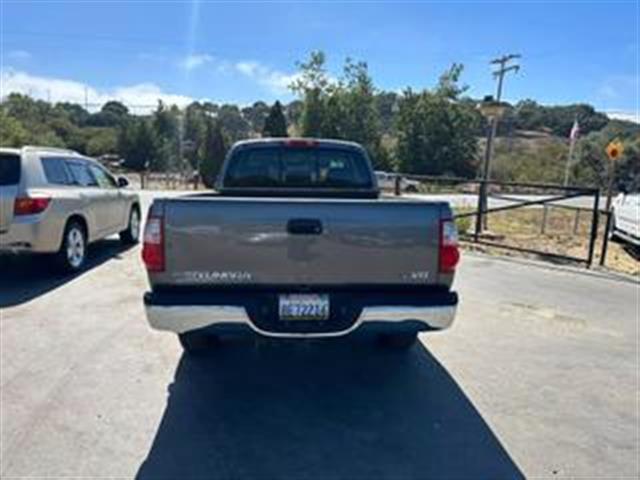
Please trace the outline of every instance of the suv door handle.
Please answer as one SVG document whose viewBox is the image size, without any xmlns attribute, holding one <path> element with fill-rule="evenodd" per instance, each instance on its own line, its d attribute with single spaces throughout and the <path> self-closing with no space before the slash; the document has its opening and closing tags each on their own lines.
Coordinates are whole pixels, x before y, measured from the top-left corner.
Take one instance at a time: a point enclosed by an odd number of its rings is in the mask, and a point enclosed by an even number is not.
<svg viewBox="0 0 640 480">
<path fill-rule="evenodd" d="M 323 226 L 321 221 L 317 219 L 290 219 L 287 224 L 287 230 L 289 234 L 296 235 L 318 235 L 322 234 L 323 230 Z"/>
</svg>

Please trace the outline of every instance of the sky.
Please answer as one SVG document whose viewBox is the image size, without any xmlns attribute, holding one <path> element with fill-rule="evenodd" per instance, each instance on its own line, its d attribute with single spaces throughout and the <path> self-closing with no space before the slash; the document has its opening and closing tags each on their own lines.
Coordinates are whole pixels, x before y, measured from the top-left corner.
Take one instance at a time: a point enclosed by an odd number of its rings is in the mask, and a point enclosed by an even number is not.
<svg viewBox="0 0 640 480">
<path fill-rule="evenodd" d="M 590 103 L 609 114 L 639 119 L 639 48 L 640 0 L 610 1 L 367 1 L 280 2 L 276 1 L 56 1 L 0 0 L 0 38 L 1 96 L 14 91 L 53 101 L 71 101 L 98 105 L 114 97 L 141 111 L 156 104 L 158 99 L 183 106 L 194 99 L 247 104 L 257 101 L 288 101 L 294 98 L 287 86 L 296 77 L 296 62 L 307 58 L 312 49 L 326 52 L 330 75 L 339 78 L 345 57 L 366 61 L 378 89 L 400 91 L 409 86 L 415 89 L 432 87 L 443 71 L 455 61 L 464 65 L 462 81 L 469 86 L 469 95 L 480 98 L 496 91 L 490 60 L 503 54 L 520 53 L 520 71 L 505 78 L 504 99 L 513 102 L 529 98 L 544 104 Z"/>
</svg>

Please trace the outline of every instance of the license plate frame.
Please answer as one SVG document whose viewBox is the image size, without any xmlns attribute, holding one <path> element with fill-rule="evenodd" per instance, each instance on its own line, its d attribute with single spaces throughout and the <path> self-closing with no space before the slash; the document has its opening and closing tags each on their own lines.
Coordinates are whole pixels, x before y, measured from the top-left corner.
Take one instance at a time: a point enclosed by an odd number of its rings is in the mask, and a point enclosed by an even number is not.
<svg viewBox="0 0 640 480">
<path fill-rule="evenodd" d="M 330 300 L 328 294 L 280 294 L 278 297 L 278 313 L 280 321 L 325 321 L 329 319 L 330 311 Z"/>
</svg>

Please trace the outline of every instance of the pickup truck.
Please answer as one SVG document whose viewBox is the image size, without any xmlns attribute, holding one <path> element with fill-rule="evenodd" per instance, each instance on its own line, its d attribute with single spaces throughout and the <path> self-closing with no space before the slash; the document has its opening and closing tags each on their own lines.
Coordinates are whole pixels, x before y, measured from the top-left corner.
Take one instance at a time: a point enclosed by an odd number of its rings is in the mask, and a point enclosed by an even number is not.
<svg viewBox="0 0 640 480">
<path fill-rule="evenodd" d="M 456 229 L 449 203 L 397 198 L 379 198 L 379 189 L 366 151 L 356 143 L 332 140 L 300 139 L 260 139 L 236 143 L 227 155 L 214 192 L 155 200 L 148 211 L 142 255 L 152 289 L 143 295 L 146 315 L 152 328 L 177 333 L 186 353 L 200 353 L 223 334 L 245 329 L 269 337 L 292 338 L 317 338 L 342 336 L 358 330 L 370 330 L 386 344 L 400 348 L 411 347 L 420 331 L 442 330 L 452 325 L 459 297 L 451 288 L 459 255 Z"/>
</svg>

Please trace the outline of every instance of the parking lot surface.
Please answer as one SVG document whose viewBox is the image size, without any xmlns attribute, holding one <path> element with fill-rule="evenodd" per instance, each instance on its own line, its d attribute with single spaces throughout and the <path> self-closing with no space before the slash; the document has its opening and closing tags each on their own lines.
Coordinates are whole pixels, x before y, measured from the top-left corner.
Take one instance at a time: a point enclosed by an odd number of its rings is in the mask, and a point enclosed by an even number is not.
<svg viewBox="0 0 640 480">
<path fill-rule="evenodd" d="M 145 322 L 141 297 L 147 286 L 138 247 L 124 250 L 116 240 L 105 240 L 94 246 L 89 270 L 73 278 L 52 275 L 47 264 L 35 259 L 3 258 L 0 273 L 0 454 L 0 477 L 245 478 L 369 478 L 636 478 L 638 474 L 638 284 L 630 280 L 466 254 L 455 283 L 462 299 L 459 315 L 451 331 L 421 336 L 422 343 L 405 354 L 384 350 L 365 338 L 307 342 L 286 342 L 244 337 L 230 339 L 197 360 L 184 357 L 175 336 L 151 331 Z"/>
</svg>

